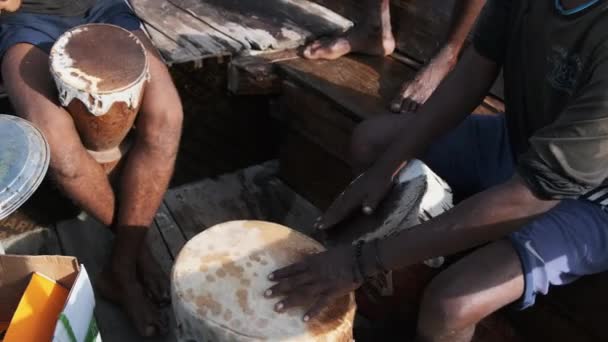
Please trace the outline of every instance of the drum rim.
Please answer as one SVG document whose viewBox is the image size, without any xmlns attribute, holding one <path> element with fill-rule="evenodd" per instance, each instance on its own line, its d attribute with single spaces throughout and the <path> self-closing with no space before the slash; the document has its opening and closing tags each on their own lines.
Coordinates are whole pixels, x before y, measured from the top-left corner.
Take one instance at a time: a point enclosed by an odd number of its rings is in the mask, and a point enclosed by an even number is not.
<svg viewBox="0 0 608 342">
<path fill-rule="evenodd" d="M 9 197 L 10 199 L 0 211 L 0 220 L 1 220 L 9 216 L 25 203 L 39 187 L 46 175 L 50 162 L 50 148 L 46 139 L 41 130 L 28 121 L 17 116 L 6 114 L 0 114 L 0 119 L 7 119 L 20 125 L 28 127 L 34 135 L 28 135 L 28 142 L 31 142 L 32 137 L 42 143 L 40 151 L 42 166 L 38 171 L 33 170 L 30 174 L 31 178 L 22 184 L 21 188 L 26 188 L 27 190 L 19 194 L 19 196 Z"/>
<path fill-rule="evenodd" d="M 133 87 L 147 80 L 149 73 L 149 63 L 148 52 L 144 44 L 139 37 L 132 32 L 114 24 L 102 23 L 90 23 L 76 26 L 64 32 L 52 46 L 49 56 L 49 69 L 54 78 L 62 79 L 62 82 L 68 85 L 77 91 L 86 92 L 91 92 L 76 86 L 75 86 L 58 75 L 58 73 L 53 66 L 54 65 L 53 61 L 57 53 L 57 43 L 66 35 L 73 32 L 73 31 L 87 27 L 99 26 L 116 28 L 132 36 L 143 52 L 144 56 L 144 67 L 142 73 L 137 78 L 137 79 L 125 86 L 111 90 L 97 91 L 95 93 L 100 95 L 120 92 Z"/>
<path fill-rule="evenodd" d="M 259 223 L 268 224 L 276 226 L 287 229 L 294 233 L 298 236 L 305 238 L 305 239 L 318 245 L 322 250 L 320 251 L 327 251 L 326 247 L 320 242 L 292 228 L 286 226 L 279 223 L 269 221 L 259 220 L 231 220 L 212 225 L 204 230 L 195 235 L 187 241 L 184 247 L 198 236 L 205 233 L 213 228 L 225 225 L 231 224 L 248 222 L 253 223 Z M 174 267 L 185 249 L 183 247 L 182 249 L 175 258 Z"/>
</svg>

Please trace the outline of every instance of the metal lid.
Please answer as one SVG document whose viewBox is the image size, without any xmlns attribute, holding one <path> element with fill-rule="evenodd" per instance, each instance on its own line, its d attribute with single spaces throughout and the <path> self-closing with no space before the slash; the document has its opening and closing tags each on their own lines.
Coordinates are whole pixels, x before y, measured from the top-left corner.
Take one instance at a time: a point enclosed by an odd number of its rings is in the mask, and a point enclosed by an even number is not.
<svg viewBox="0 0 608 342">
<path fill-rule="evenodd" d="M 49 165 L 50 153 L 48 144 L 41 131 L 25 120 L 14 116 L 0 114 L 0 219 L 5 218 L 19 208 L 34 192 L 43 180 Z"/>
</svg>

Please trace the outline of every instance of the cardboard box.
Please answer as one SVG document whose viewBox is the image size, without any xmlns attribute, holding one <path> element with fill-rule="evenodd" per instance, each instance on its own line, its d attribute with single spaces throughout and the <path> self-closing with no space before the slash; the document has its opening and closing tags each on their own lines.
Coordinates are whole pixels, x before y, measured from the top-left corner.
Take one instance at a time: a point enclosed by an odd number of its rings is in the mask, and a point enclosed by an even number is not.
<svg viewBox="0 0 608 342">
<path fill-rule="evenodd" d="M 101 338 L 98 332 L 94 315 L 95 300 L 92 286 L 85 268 L 73 257 L 55 256 L 30 256 L 0 255 L 0 331 L 10 323 L 9 330 L 13 328 L 11 320 L 35 272 L 53 280 L 69 291 L 66 302 L 56 321 L 51 323 L 55 326 L 52 339 L 53 342 L 100 342 Z"/>
</svg>

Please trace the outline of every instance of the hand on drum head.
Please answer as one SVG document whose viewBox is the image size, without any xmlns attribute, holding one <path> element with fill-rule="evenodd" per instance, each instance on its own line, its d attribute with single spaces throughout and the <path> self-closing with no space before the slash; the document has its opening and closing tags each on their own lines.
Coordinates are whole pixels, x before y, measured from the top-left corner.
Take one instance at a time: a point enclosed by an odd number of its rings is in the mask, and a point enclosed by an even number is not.
<svg viewBox="0 0 608 342">
<path fill-rule="evenodd" d="M 314 227 L 315 229 L 324 230 L 330 229 L 343 221 L 352 215 L 356 210 L 360 210 L 367 215 L 371 215 L 390 190 L 392 182 L 393 171 L 386 171 L 385 168 L 374 166 L 354 180 L 334 201 L 322 217 L 318 218 Z"/>
<path fill-rule="evenodd" d="M 284 297 L 275 306 L 275 310 L 280 313 L 295 307 L 304 307 L 308 309 L 302 319 L 306 322 L 316 316 L 326 307 L 338 299 L 344 297 L 361 286 L 361 281 L 357 279 L 354 272 L 355 268 L 354 248 L 350 246 L 345 246 L 310 256 L 300 262 L 275 271 L 268 276 L 271 281 L 278 282 L 263 294 L 268 298 Z"/>
</svg>

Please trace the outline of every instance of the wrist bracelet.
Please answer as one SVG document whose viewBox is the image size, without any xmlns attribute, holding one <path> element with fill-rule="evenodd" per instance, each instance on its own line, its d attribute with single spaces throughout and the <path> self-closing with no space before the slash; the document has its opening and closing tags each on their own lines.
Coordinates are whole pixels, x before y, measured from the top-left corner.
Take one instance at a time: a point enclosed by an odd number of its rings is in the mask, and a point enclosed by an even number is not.
<svg viewBox="0 0 608 342">
<path fill-rule="evenodd" d="M 379 253 L 379 248 L 378 243 L 379 245 L 379 239 L 375 239 L 373 242 L 374 247 L 375 251 L 375 257 L 376 267 L 382 271 L 383 272 L 388 272 L 388 270 L 384 265 L 384 264 L 381 259 Z"/>
</svg>

